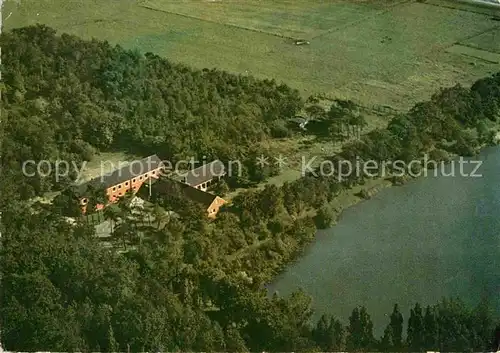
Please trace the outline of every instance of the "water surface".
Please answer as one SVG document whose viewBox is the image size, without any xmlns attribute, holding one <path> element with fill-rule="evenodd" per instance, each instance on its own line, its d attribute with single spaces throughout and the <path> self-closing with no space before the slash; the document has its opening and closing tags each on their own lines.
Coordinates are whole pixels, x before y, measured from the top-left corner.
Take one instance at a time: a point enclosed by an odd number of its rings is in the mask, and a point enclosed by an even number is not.
<svg viewBox="0 0 500 353">
<path fill-rule="evenodd" d="M 369 200 L 346 210 L 335 227 L 318 233 L 317 238 L 302 258 L 292 265 L 268 288 L 285 296 L 300 287 L 313 297 L 313 305 L 317 314 L 325 313 L 334 314 L 346 322 L 353 308 L 358 305 L 365 305 L 373 318 L 376 333 L 380 333 L 388 320 L 384 315 L 390 313 L 395 302 L 400 305 L 406 318 L 415 301 L 424 305 L 437 303 L 443 296 L 458 296 L 468 303 L 475 304 L 483 297 L 488 298 L 495 310 L 500 311 L 500 201 L 500 147 L 487 148 L 480 156 L 472 158 L 483 162 L 478 171 L 481 177 L 461 176 L 457 160 L 455 164 L 455 176 L 429 175 L 413 181 L 401 187 L 388 188 Z M 464 164 L 464 174 L 470 175 L 475 166 L 471 164 Z M 450 172 L 452 166 L 448 165 L 444 172 Z"/>
</svg>

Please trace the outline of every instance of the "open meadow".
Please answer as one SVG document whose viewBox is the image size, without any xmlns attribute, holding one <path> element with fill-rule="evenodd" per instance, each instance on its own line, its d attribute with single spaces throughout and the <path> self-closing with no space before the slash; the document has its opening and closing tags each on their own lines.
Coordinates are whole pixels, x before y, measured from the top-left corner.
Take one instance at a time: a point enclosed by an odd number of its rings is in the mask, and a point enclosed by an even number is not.
<svg viewBox="0 0 500 353">
<path fill-rule="evenodd" d="M 303 1 L 278 0 L 265 2 L 254 0 L 209 1 L 195 0 L 85 0 L 33 0 L 16 2 L 8 1 L 5 7 L 5 29 L 43 22 L 61 32 L 66 32 L 86 38 L 96 37 L 130 48 L 154 52 L 171 60 L 200 68 L 217 68 L 232 72 L 276 79 L 299 89 L 306 95 L 322 93 L 330 97 L 350 98 L 368 107 L 388 105 L 397 109 L 406 109 L 416 102 L 427 98 L 440 87 L 457 83 L 470 84 L 475 80 L 499 69 L 500 11 L 483 9 L 476 11 L 470 8 L 434 0 L 430 3 L 411 1 L 369 0 Z M 310 45 L 295 46 L 294 39 L 310 40 Z"/>
</svg>

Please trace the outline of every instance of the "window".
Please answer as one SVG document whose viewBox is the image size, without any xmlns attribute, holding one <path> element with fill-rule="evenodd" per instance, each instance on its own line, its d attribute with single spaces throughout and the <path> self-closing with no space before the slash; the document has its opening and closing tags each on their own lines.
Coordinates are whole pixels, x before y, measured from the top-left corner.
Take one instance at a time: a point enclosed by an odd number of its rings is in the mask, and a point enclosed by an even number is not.
<svg viewBox="0 0 500 353">
<path fill-rule="evenodd" d="M 156 171 L 152 171 L 151 174 L 154 175 L 156 174 Z"/>
<path fill-rule="evenodd" d="M 128 180 L 126 183 L 125 181 L 125 186 L 128 186 L 129 184 Z"/>
<path fill-rule="evenodd" d="M 82 206 L 83 205 L 87 204 L 88 200 L 87 198 L 83 198 L 81 201 Z"/>
<path fill-rule="evenodd" d="M 118 189 L 121 189 L 122 187 L 122 185 L 118 185 Z"/>
<path fill-rule="evenodd" d="M 113 186 L 112 191 L 116 191 L 116 187 L 114 187 Z"/>
<path fill-rule="evenodd" d="M 140 176 L 139 179 L 142 180 L 143 178 L 143 176 Z"/>
<path fill-rule="evenodd" d="M 136 182 L 136 178 L 135 177 L 132 181 L 134 184 Z"/>
</svg>

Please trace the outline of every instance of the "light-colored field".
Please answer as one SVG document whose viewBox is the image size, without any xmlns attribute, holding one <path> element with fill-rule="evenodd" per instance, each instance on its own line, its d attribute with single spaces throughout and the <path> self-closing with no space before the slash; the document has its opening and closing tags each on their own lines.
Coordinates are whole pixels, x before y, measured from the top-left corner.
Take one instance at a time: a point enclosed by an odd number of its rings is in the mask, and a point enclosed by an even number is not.
<svg viewBox="0 0 500 353">
<path fill-rule="evenodd" d="M 447 49 L 447 52 L 452 53 L 459 54 L 467 56 L 485 61 L 491 63 L 496 64 L 500 64 L 500 54 L 492 52 L 461 45 L 455 45 Z"/>
<path fill-rule="evenodd" d="M 144 0 L 139 3 L 145 7 L 207 21 L 219 23 L 276 35 L 281 37 L 300 38 L 306 38 L 311 39 L 325 33 L 351 25 L 361 18 L 374 14 L 374 10 L 384 10 L 385 8 L 404 1 L 405 0 L 365 1 L 339 0 L 327 2 L 323 1 L 307 1 L 275 0 L 271 3 L 265 3 L 255 0 L 234 0 L 230 1 L 214 0 L 183 0 L 179 1 L 159 0 Z"/>
<path fill-rule="evenodd" d="M 461 44 L 478 49 L 485 50 L 496 53 L 500 54 L 500 29 L 495 31 L 490 31 L 478 36 L 469 39 L 461 42 Z"/>
<path fill-rule="evenodd" d="M 293 1 L 280 0 L 264 2 L 253 0 L 210 1 L 178 0 L 146 0 L 139 3 L 132 0 L 32 0 L 22 2 L 18 8 L 14 2 L 8 2 L 4 13 L 13 13 L 5 23 L 6 29 L 41 22 L 63 31 L 87 38 L 96 37 L 131 48 L 154 52 L 174 61 L 181 62 L 200 68 L 219 68 L 227 71 L 253 75 L 260 78 L 275 78 L 301 90 L 306 95 L 324 92 L 327 96 L 353 99 L 366 106 L 387 105 L 404 110 L 417 102 L 426 99 L 440 87 L 459 83 L 468 84 L 497 70 L 499 65 L 459 53 L 451 53 L 445 49 L 464 41 L 475 43 L 477 50 L 495 50 L 500 23 L 492 19 L 492 15 L 409 1 L 368 0 L 364 1 Z M 296 46 L 286 37 L 311 39 L 311 45 Z M 161 10 L 151 10 L 142 5 L 153 7 Z"/>
<path fill-rule="evenodd" d="M 92 179 L 111 172 L 119 168 L 128 164 L 128 162 L 137 159 L 132 156 L 128 155 L 124 153 L 101 153 L 101 154 L 93 158 L 93 160 L 82 165 L 80 179 L 77 181 L 82 183 L 88 181 Z"/>
</svg>

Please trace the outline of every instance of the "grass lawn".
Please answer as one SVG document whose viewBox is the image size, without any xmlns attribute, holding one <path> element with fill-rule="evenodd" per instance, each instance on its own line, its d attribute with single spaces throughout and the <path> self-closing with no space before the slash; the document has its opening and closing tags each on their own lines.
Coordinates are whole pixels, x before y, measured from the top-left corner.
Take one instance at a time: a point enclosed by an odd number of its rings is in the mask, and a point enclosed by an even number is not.
<svg viewBox="0 0 500 353">
<path fill-rule="evenodd" d="M 79 182 L 84 182 L 101 175 L 109 173 L 127 164 L 127 162 L 137 159 L 137 157 L 129 155 L 119 152 L 103 152 L 96 156 L 90 161 L 86 163 L 82 166 Z"/>
<path fill-rule="evenodd" d="M 495 31 L 490 31 L 472 38 L 466 40 L 460 43 L 460 44 L 474 48 L 478 49 L 485 50 L 499 54 L 500 54 L 500 29 Z"/>
<path fill-rule="evenodd" d="M 6 2 L 4 13 L 12 14 L 4 23 L 5 29 L 37 23 L 45 23 L 62 32 L 68 32 L 86 38 L 96 37 L 130 48 L 154 52 L 171 60 L 185 63 L 197 68 L 214 67 L 235 73 L 251 74 L 260 78 L 275 78 L 301 90 L 303 94 L 324 93 L 329 96 L 356 100 L 366 106 L 388 105 L 404 110 L 416 102 L 427 98 L 441 86 L 453 85 L 458 82 L 468 84 L 498 69 L 496 64 L 446 49 L 464 41 L 483 50 L 498 50 L 499 22 L 493 20 L 489 12 L 480 13 L 412 1 L 367 0 L 357 1 L 338 0 L 329 2 L 280 0 L 264 2 L 255 0 L 208 1 L 180 0 L 145 0 L 141 1 L 125 0 L 32 0 L 21 1 L 18 7 L 15 2 Z M 289 37 L 310 39 L 311 45 L 295 46 Z"/>
</svg>

